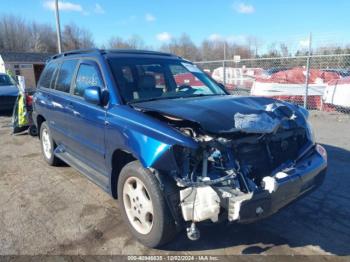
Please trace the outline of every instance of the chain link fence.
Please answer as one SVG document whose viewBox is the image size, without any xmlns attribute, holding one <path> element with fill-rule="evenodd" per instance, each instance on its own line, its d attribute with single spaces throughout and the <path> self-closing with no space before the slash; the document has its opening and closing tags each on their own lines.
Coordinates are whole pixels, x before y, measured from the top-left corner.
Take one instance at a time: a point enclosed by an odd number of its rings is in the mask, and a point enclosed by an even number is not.
<svg viewBox="0 0 350 262">
<path fill-rule="evenodd" d="M 214 61 L 206 61 L 196 62 L 197 65 L 219 82 L 221 82 L 231 94 L 249 96 L 260 96 L 271 97 L 295 103 L 306 107 L 313 110 L 334 111 L 339 111 L 345 113 L 350 113 L 350 54 L 333 54 L 329 55 L 312 55 L 285 57 L 277 57 L 250 59 L 220 60 Z"/>
</svg>

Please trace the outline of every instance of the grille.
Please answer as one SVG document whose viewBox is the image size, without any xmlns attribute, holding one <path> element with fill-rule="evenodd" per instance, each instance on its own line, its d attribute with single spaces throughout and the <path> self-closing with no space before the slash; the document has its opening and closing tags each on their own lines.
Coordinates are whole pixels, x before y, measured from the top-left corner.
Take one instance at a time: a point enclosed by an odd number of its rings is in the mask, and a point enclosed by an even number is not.
<svg viewBox="0 0 350 262">
<path fill-rule="evenodd" d="M 301 147 L 307 143 L 306 129 L 293 129 L 295 130 L 281 131 L 274 135 L 270 135 L 266 136 L 258 142 L 252 143 L 244 142 L 237 145 L 234 150 L 236 158 L 239 160 L 241 167 L 249 167 L 250 172 L 249 176 L 255 180 L 260 180 L 265 176 L 270 175 L 272 171 L 285 162 L 295 160 Z"/>
</svg>

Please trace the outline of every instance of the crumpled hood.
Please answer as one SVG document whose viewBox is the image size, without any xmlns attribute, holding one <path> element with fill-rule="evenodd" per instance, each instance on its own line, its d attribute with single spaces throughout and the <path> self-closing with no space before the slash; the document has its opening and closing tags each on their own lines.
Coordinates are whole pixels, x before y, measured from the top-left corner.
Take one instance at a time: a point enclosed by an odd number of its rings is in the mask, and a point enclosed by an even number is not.
<svg viewBox="0 0 350 262">
<path fill-rule="evenodd" d="M 10 85 L 8 86 L 0 86 L 0 96 L 17 96 L 18 94 L 18 88 L 14 85 Z"/>
<path fill-rule="evenodd" d="M 137 109 L 147 113 L 148 112 L 163 114 L 194 122 L 200 125 L 203 130 L 209 133 L 228 133 L 238 131 L 243 131 L 249 133 L 267 133 L 272 132 L 282 124 L 287 128 L 291 125 L 302 126 L 306 125 L 305 117 L 297 106 L 284 102 L 275 100 L 270 98 L 256 97 L 240 97 L 229 95 L 219 96 L 171 99 L 167 99 L 138 103 L 132 105 Z"/>
</svg>

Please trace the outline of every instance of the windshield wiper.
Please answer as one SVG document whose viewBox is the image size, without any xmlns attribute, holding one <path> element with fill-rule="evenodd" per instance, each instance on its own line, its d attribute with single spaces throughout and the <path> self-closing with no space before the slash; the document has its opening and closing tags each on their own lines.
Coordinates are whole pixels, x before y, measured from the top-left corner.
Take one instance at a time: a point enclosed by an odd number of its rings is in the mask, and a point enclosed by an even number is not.
<svg viewBox="0 0 350 262">
<path fill-rule="evenodd" d="M 188 97 L 196 97 L 211 96 L 216 96 L 227 95 L 225 94 L 193 94 L 195 95 L 185 96 Z"/>
<path fill-rule="evenodd" d="M 181 98 L 179 99 L 186 98 L 200 97 L 207 96 L 216 96 L 227 95 L 225 94 L 195 94 L 193 95 L 172 96 L 169 96 L 155 97 L 147 99 L 138 100 L 134 101 L 131 101 L 127 102 L 128 105 L 138 103 L 154 101 L 159 100 L 172 99 L 176 99 Z"/>
<path fill-rule="evenodd" d="M 171 96 L 167 97 L 155 97 L 147 99 L 143 99 L 134 101 L 130 101 L 126 103 L 129 104 L 139 103 L 153 101 L 159 100 L 170 99 L 180 98 L 182 97 L 174 96 Z"/>
</svg>

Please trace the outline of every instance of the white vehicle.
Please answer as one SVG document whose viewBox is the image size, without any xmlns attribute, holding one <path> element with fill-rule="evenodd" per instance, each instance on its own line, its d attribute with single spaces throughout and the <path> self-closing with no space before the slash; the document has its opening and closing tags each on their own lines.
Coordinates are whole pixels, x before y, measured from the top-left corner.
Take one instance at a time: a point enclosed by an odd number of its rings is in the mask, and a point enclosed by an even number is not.
<svg viewBox="0 0 350 262">
<path fill-rule="evenodd" d="M 257 78 L 251 89 L 251 95 L 256 96 L 260 96 L 271 97 L 296 103 L 303 103 L 306 92 L 306 69 L 300 67 L 275 73 L 268 77 Z M 308 96 L 308 106 L 311 108 L 320 108 L 322 104 L 322 97 L 329 81 L 340 78 L 339 74 L 332 72 L 326 72 L 321 70 L 311 69 L 309 75 L 308 88 L 307 92 Z"/>
<path fill-rule="evenodd" d="M 323 97 L 323 102 L 326 104 L 350 109 L 350 77 L 348 77 L 341 79 L 332 81 L 328 84 L 325 90 Z"/>
<path fill-rule="evenodd" d="M 228 89 L 235 89 L 237 88 L 242 89 L 246 89 L 250 90 L 254 82 L 256 76 L 261 74 L 264 70 L 260 68 L 240 68 L 226 67 L 225 70 L 225 81 Z M 219 82 L 223 82 L 224 78 L 224 69 L 223 67 L 219 67 L 215 69 L 214 68 L 212 75 L 212 76 L 215 80 Z"/>
</svg>

